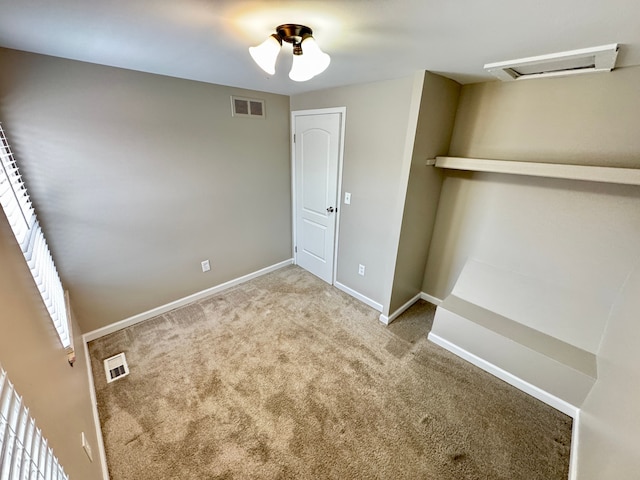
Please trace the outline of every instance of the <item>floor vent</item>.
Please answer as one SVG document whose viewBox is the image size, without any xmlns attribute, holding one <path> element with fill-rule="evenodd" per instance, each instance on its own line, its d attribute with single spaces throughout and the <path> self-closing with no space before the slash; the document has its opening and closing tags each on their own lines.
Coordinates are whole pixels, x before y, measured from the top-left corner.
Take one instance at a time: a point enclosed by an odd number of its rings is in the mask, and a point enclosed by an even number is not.
<svg viewBox="0 0 640 480">
<path fill-rule="evenodd" d="M 105 371 L 107 383 L 110 383 L 129 374 L 129 370 L 125 355 L 124 353 L 121 353 L 104 360 Z"/>
<path fill-rule="evenodd" d="M 265 118 L 265 104 L 264 100 L 245 98 L 233 96 L 231 97 L 232 105 L 232 115 L 235 117 L 240 117 Z"/>
</svg>

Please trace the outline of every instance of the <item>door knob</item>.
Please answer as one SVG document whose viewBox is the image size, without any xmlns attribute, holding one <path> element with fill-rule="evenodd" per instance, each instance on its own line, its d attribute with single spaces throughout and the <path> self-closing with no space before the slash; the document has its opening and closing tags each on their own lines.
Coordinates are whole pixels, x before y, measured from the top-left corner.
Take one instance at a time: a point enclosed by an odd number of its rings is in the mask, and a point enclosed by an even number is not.
<svg viewBox="0 0 640 480">
<path fill-rule="evenodd" d="M 329 207 L 326 209 L 328 213 L 333 213 L 335 211 L 334 207 Z"/>
</svg>

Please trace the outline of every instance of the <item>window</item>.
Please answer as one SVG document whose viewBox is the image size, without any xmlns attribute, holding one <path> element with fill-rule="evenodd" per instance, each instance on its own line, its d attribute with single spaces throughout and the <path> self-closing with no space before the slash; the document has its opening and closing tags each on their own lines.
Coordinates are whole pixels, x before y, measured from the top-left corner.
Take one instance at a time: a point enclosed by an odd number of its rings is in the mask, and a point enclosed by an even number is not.
<svg viewBox="0 0 640 480">
<path fill-rule="evenodd" d="M 6 138 L 2 125 L 0 125 L 0 202 L 23 253 L 27 263 L 63 346 L 71 358 L 73 358 L 73 349 L 71 332 L 67 312 L 64 290 L 48 247 L 46 240 L 38 222 L 28 194 L 12 152 Z"/>
<path fill-rule="evenodd" d="M 69 478 L 59 464 L 40 429 L 36 427 L 34 419 L 30 417 L 28 408 L 22 404 L 22 399 L 14 389 L 4 370 L 0 366 L 0 479 L 29 479 L 68 480 Z"/>
</svg>

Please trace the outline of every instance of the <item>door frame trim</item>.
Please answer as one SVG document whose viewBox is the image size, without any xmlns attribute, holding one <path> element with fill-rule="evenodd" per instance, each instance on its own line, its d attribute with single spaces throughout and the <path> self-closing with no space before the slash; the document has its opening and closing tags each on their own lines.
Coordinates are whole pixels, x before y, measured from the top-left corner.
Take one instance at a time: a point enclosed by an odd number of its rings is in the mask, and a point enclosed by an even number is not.
<svg viewBox="0 0 640 480">
<path fill-rule="evenodd" d="M 333 266 L 331 284 L 334 285 L 336 281 L 338 262 L 338 242 L 339 236 L 340 216 L 342 212 L 342 178 L 345 136 L 346 114 L 346 106 L 336 107 L 291 111 L 290 137 L 291 169 L 292 237 L 292 258 L 297 266 L 297 253 L 295 249 L 297 241 L 296 236 L 297 227 L 296 214 L 296 181 L 295 144 L 294 140 L 296 117 L 301 116 L 306 116 L 339 113 L 341 116 L 338 163 L 337 194 L 336 213 L 335 220 L 336 224 L 334 238 Z"/>
</svg>

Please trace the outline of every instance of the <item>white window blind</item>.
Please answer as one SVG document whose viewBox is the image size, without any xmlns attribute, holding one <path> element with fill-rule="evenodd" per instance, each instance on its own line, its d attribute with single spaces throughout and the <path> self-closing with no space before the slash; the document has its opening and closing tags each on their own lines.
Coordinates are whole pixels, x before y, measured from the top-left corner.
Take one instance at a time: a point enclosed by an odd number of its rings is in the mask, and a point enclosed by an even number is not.
<svg viewBox="0 0 640 480">
<path fill-rule="evenodd" d="M 71 354 L 73 350 L 71 332 L 66 308 L 64 290 L 43 233 L 38 222 L 25 185 L 22 179 L 17 165 L 1 124 L 0 125 L 0 202 L 17 240 L 60 339 L 64 348 Z"/>
<path fill-rule="evenodd" d="M 18 394 L 9 380 L 5 371 L 0 366 L 0 480 L 69 480 L 68 476 L 60 465 L 42 434 L 41 430 L 36 427 L 34 419 L 30 417 L 28 408 L 22 403 L 22 399 Z"/>
</svg>

